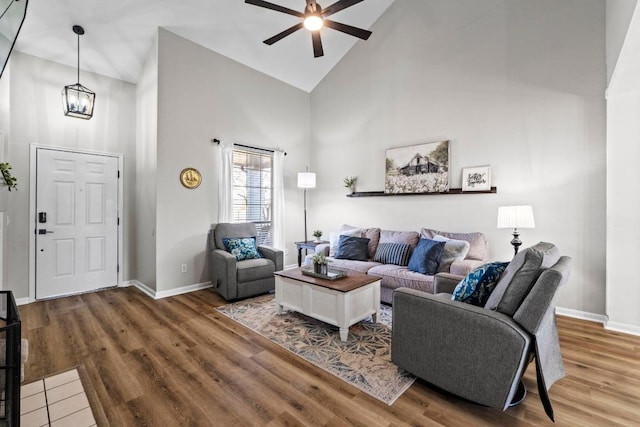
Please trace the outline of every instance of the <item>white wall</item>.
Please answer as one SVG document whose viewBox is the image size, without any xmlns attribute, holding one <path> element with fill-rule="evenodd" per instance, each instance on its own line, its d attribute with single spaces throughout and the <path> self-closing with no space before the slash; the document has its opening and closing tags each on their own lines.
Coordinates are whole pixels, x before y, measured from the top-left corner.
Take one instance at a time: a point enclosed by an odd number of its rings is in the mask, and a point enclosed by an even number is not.
<svg viewBox="0 0 640 427">
<path fill-rule="evenodd" d="M 284 149 L 288 154 L 285 159 L 285 189 L 288 250 L 287 263 L 295 262 L 293 242 L 302 228 L 301 207 L 302 193 L 296 190 L 296 173 L 303 169 L 307 162 L 310 124 L 309 113 L 309 94 L 249 68 L 164 30 L 159 30 L 158 75 L 157 211 L 156 250 L 157 259 L 156 291 L 160 292 L 209 280 L 208 265 L 206 258 L 206 237 L 211 223 L 217 222 L 217 193 L 219 189 L 217 177 L 217 160 L 218 146 L 210 142 L 212 137 L 258 147 Z M 202 173 L 202 184 L 196 189 L 186 189 L 179 182 L 180 171 L 187 167 L 194 167 Z M 188 273 L 181 273 L 181 264 L 187 264 Z"/>
<path fill-rule="evenodd" d="M 135 86 L 129 83 L 86 72 L 80 72 L 81 83 L 96 92 L 96 103 L 93 118 L 89 121 L 66 117 L 62 113 L 61 88 L 76 81 L 76 69 L 14 51 L 11 60 L 10 85 L 10 133 L 8 137 L 9 151 L 8 160 L 13 164 L 13 171 L 18 180 L 18 191 L 10 194 L 8 216 L 8 283 L 16 298 L 28 298 L 29 258 L 28 247 L 30 234 L 29 225 L 29 164 L 30 143 L 125 154 L 124 180 L 135 175 Z M 130 248 L 133 236 L 129 231 L 134 219 L 134 197 L 133 187 L 125 185 L 124 204 L 125 211 L 121 218 L 125 233 L 124 252 L 125 257 L 121 272 L 125 280 L 130 278 L 131 253 Z"/>
<path fill-rule="evenodd" d="M 312 132 L 311 167 L 318 172 L 318 188 L 309 192 L 309 229 L 336 230 L 341 223 L 401 230 L 418 230 L 423 226 L 452 231 L 483 231 L 489 238 L 492 259 L 511 259 L 510 230 L 496 230 L 497 209 L 500 205 L 533 204 L 537 228 L 521 232 L 525 247 L 544 239 L 558 245 L 562 253 L 573 257 L 572 276 L 559 297 L 558 305 L 600 315 L 605 313 L 605 63 L 605 5 L 601 0 L 459 0 L 404 0 L 395 2 L 374 26 L 372 38 L 356 45 L 311 94 Z M 451 139 L 451 187 L 461 186 L 461 167 L 491 164 L 498 194 L 359 198 L 346 198 L 342 180 L 345 176 L 358 175 L 358 191 L 384 190 L 384 149 L 446 139 Z"/>
<path fill-rule="evenodd" d="M 135 192 L 136 196 L 135 245 L 135 259 L 134 278 L 151 289 L 156 290 L 156 245 L 157 181 L 157 146 L 158 78 L 158 53 L 156 37 L 144 66 L 136 87 L 137 107 L 136 138 L 136 169 Z"/>
<path fill-rule="evenodd" d="M 606 52 L 607 74 L 607 81 L 610 82 L 614 70 L 627 33 L 632 16 L 637 4 L 637 0 L 606 0 Z"/>
<path fill-rule="evenodd" d="M 640 120 L 640 29 L 640 7 L 636 7 L 629 30 L 608 90 L 607 103 L 607 313 L 609 320 L 606 327 L 640 335 L 640 290 L 634 265 L 640 257 L 640 249 L 637 243 L 640 237 L 640 227 L 637 213 L 640 208 L 640 194 L 635 187 L 634 176 L 640 154 Z"/>
</svg>

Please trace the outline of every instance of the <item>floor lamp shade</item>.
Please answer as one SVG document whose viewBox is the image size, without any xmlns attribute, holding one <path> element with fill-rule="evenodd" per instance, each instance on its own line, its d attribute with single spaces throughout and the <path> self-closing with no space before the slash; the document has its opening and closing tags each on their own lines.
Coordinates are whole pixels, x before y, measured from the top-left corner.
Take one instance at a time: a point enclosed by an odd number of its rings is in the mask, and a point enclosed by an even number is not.
<svg viewBox="0 0 640 427">
<path fill-rule="evenodd" d="M 535 224 L 532 206 L 528 205 L 522 205 L 518 206 L 505 206 L 499 207 L 498 213 L 497 228 L 513 228 L 513 238 L 511 243 L 514 248 L 514 254 L 517 254 L 518 250 L 522 243 L 522 242 L 519 238 L 519 233 L 518 228 L 535 228 Z"/>
<path fill-rule="evenodd" d="M 298 178 L 297 187 L 305 189 L 310 188 L 316 188 L 316 174 L 312 172 L 298 172 Z"/>
<path fill-rule="evenodd" d="M 305 243 L 308 239 L 307 230 L 306 200 L 306 190 L 312 188 L 316 188 L 316 174 L 312 172 L 298 172 L 298 180 L 297 184 L 298 188 L 304 189 L 304 239 Z"/>
</svg>

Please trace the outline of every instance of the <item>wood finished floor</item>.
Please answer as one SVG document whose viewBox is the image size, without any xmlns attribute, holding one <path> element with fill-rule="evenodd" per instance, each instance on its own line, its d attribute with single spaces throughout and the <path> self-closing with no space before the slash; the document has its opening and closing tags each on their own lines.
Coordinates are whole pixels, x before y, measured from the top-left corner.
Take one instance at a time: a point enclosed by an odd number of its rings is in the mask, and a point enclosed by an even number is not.
<svg viewBox="0 0 640 427">
<path fill-rule="evenodd" d="M 537 394 L 534 369 L 531 363 L 524 380 L 530 394 L 523 404 L 505 412 L 472 404 L 438 390 L 419 380 L 391 406 L 385 405 L 221 315 L 213 308 L 226 303 L 210 289 L 155 301 L 131 286 L 20 306 L 23 336 L 29 340 L 30 352 L 25 374 L 25 383 L 80 365 L 84 365 L 110 424 L 114 426 L 282 426 L 305 425 L 332 426 L 467 426 L 500 425 L 515 426 L 552 425 L 545 415 Z M 558 426 L 640 426 L 640 338 L 604 330 L 599 324 L 558 316 L 561 346 L 568 375 L 553 386 L 550 392 Z"/>
</svg>

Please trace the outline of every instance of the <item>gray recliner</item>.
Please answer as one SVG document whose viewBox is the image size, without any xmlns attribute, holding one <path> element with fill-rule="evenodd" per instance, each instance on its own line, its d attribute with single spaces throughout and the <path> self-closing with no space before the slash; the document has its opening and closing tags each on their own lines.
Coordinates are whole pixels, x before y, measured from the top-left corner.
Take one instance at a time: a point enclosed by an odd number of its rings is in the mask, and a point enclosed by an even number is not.
<svg viewBox="0 0 640 427">
<path fill-rule="evenodd" d="M 223 238 L 236 238 L 257 237 L 256 225 L 252 223 L 220 223 L 212 224 L 209 234 L 209 266 L 211 282 L 214 290 L 227 300 L 236 300 L 266 293 L 275 289 L 275 283 L 274 272 L 283 270 L 283 251 L 258 244 L 258 251 L 264 258 L 237 261 L 234 255 L 226 251 L 223 242 Z"/>
<path fill-rule="evenodd" d="M 553 410 L 547 393 L 552 384 L 565 375 L 556 325 L 554 301 L 558 290 L 566 281 L 570 273 L 571 258 L 560 255 L 558 249 L 552 244 L 542 242 L 520 252 L 506 268 L 484 308 L 451 299 L 451 293 L 463 277 L 439 273 L 435 280 L 436 295 L 405 288 L 396 290 L 393 299 L 392 361 L 400 367 L 436 386 L 473 402 L 506 410 L 524 389 L 520 383 L 523 374 L 529 363 L 535 358 L 539 394 L 547 414 L 553 421 Z"/>
</svg>

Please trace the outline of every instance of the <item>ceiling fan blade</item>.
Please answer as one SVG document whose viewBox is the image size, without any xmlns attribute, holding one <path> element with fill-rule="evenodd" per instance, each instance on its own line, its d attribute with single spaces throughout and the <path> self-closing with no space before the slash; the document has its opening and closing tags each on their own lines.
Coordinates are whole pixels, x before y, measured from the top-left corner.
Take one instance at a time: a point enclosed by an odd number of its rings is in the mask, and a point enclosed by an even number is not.
<svg viewBox="0 0 640 427">
<path fill-rule="evenodd" d="M 322 16 L 325 17 L 329 16 L 342 10 L 349 7 L 361 2 L 365 0 L 340 0 L 335 3 L 329 6 L 322 10 Z"/>
<path fill-rule="evenodd" d="M 270 38 L 263 41 L 263 43 L 268 44 L 266 45 L 271 45 L 300 29 L 303 27 L 303 23 L 299 23 L 277 34 Z"/>
<path fill-rule="evenodd" d="M 324 24 L 325 26 L 344 33 L 357 37 L 364 40 L 368 39 L 373 32 L 366 30 L 348 25 L 329 20 L 324 18 Z"/>
<path fill-rule="evenodd" d="M 261 7 L 291 15 L 301 18 L 304 18 L 304 14 L 300 12 L 278 5 L 262 0 L 245 0 L 245 3 Z"/>
<path fill-rule="evenodd" d="M 319 31 L 315 31 L 311 33 L 314 53 L 314 57 L 316 58 L 320 57 L 324 55 L 323 48 Z"/>
</svg>

